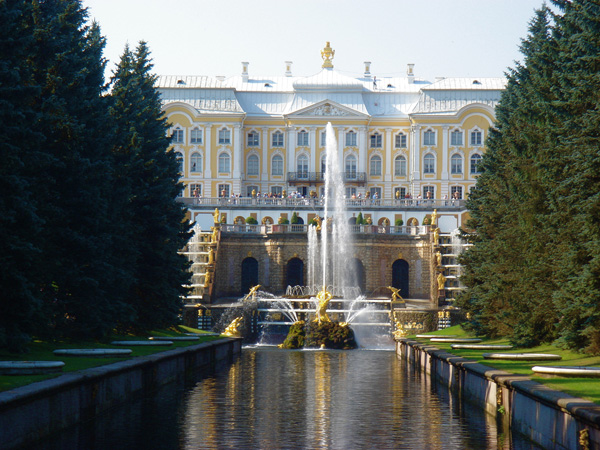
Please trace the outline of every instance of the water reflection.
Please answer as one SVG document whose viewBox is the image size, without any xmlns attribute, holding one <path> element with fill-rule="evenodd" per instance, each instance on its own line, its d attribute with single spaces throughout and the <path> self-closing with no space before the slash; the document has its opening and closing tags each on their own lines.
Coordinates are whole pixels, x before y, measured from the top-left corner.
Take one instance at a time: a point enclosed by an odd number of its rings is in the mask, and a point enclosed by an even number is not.
<svg viewBox="0 0 600 450">
<path fill-rule="evenodd" d="M 393 352 L 375 351 L 282 351 L 274 349 L 245 349 L 243 357 L 216 379 L 212 378 L 200 382 L 191 390 L 185 404 L 184 445 L 185 449 L 208 448 L 277 448 L 346 449 L 350 448 L 383 449 L 392 448 L 415 449 L 515 449 L 538 448 L 518 439 L 504 438 L 497 432 L 496 421 L 482 411 L 461 404 L 442 387 L 430 384 L 427 377 L 422 377 L 396 358 Z"/>
<path fill-rule="evenodd" d="M 31 448 L 40 449 L 178 449 L 185 450 L 208 449 L 449 449 L 500 449 L 504 450 L 540 449 L 524 439 L 498 427 L 494 418 L 460 400 L 457 396 L 400 360 L 390 351 L 288 351 L 264 348 L 244 348 L 241 358 L 190 385 L 182 382 L 172 384 L 145 398 L 130 402 L 90 422 L 74 427 Z"/>
</svg>

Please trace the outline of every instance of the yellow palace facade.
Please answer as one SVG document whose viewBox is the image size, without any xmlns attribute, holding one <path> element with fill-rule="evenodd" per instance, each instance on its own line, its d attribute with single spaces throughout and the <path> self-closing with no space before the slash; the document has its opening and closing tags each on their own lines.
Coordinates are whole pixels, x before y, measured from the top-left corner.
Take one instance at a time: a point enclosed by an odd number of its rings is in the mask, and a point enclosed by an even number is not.
<svg viewBox="0 0 600 450">
<path fill-rule="evenodd" d="M 328 122 L 333 125 L 348 198 L 355 196 L 388 199 L 408 198 L 465 199 L 475 184 L 486 138 L 494 119 L 494 109 L 505 86 L 505 78 L 440 78 L 433 81 L 422 80 L 415 76 L 414 65 L 408 64 L 405 77 L 379 77 L 371 73 L 371 62 L 365 62 L 363 76 L 356 78 L 340 74 L 333 66 L 333 52 L 328 43 L 321 53 L 323 63 L 320 72 L 308 77 L 292 76 L 292 62 L 285 62 L 282 76 L 255 77 L 250 74 L 249 63 L 243 62 L 241 74 L 230 78 L 198 76 L 159 76 L 157 83 L 172 136 L 172 151 L 176 152 L 181 163 L 182 180 L 185 185 L 184 197 L 248 197 L 253 194 L 308 196 L 311 192 L 322 195 L 325 166 L 325 129 Z"/>
</svg>

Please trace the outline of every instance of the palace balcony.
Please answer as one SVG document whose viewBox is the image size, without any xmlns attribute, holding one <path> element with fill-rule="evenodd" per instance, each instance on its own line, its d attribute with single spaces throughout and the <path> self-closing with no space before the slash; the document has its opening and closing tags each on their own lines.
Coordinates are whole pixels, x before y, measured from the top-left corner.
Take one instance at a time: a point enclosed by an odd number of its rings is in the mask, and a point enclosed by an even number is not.
<svg viewBox="0 0 600 450">
<path fill-rule="evenodd" d="M 305 172 L 301 171 L 299 172 L 288 172 L 286 181 L 290 184 L 322 183 L 325 182 L 325 172 Z M 352 185 L 362 185 L 366 184 L 367 180 L 366 172 L 347 171 L 341 173 L 343 181 Z"/>
<path fill-rule="evenodd" d="M 193 197 L 180 197 L 177 199 L 191 209 L 229 208 L 244 209 L 292 209 L 321 210 L 325 207 L 323 200 L 319 198 L 300 198 L 230 197 L 223 198 Z M 362 199 L 345 199 L 346 207 L 349 211 L 366 209 L 379 210 L 431 210 L 435 209 L 460 211 L 466 209 L 466 200 L 436 199 L 378 199 L 364 198 Z"/>
<path fill-rule="evenodd" d="M 236 224 L 221 224 L 220 229 L 222 233 L 251 234 L 260 234 L 267 235 L 277 233 L 307 234 L 310 224 L 274 224 L 258 225 Z M 424 226 L 389 226 L 367 225 L 349 225 L 350 231 L 356 234 L 376 234 L 409 235 L 418 236 L 427 235 L 430 231 L 430 227 L 426 225 Z"/>
</svg>

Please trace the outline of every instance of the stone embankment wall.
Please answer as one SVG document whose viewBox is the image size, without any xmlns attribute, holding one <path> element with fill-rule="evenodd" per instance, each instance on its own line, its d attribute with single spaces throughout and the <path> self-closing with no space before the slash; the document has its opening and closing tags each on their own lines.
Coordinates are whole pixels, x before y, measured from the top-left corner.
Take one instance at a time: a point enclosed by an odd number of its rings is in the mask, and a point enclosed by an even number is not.
<svg viewBox="0 0 600 450">
<path fill-rule="evenodd" d="M 0 393 L 0 448 L 5 449 L 15 448 L 37 442 L 52 433 L 93 417 L 101 412 L 130 400 L 133 396 L 150 392 L 159 387 L 188 375 L 213 368 L 216 363 L 233 361 L 234 356 L 241 353 L 241 339 L 229 338 L 206 343 L 184 347 L 81 371 L 68 373 L 58 377 Z"/>
<path fill-rule="evenodd" d="M 432 346 L 401 338 L 396 344 L 396 351 L 401 357 L 449 388 L 458 391 L 465 400 L 477 404 L 512 428 L 545 448 L 551 449 L 586 450 L 600 449 L 600 405 L 553 390 L 526 377 L 507 373 L 446 352 Z"/>
<path fill-rule="evenodd" d="M 247 256 L 257 260 L 259 278 L 258 283 L 262 285 L 263 289 L 275 294 L 284 294 L 287 286 L 286 279 L 286 268 L 289 261 L 294 258 L 298 258 L 304 262 L 304 279 L 307 284 L 308 247 L 307 234 L 275 233 L 269 235 L 255 234 L 230 234 L 221 234 L 221 238 L 215 273 L 215 289 L 213 293 L 214 297 L 241 297 L 241 272 L 242 262 Z M 431 308 L 437 306 L 437 296 L 430 291 L 437 275 L 431 272 L 432 250 L 429 236 L 366 233 L 353 235 L 354 257 L 360 260 L 365 271 L 366 293 L 371 293 L 377 289 L 392 285 L 392 264 L 399 259 L 407 261 L 409 265 L 409 280 L 410 298 L 429 300 Z"/>
</svg>

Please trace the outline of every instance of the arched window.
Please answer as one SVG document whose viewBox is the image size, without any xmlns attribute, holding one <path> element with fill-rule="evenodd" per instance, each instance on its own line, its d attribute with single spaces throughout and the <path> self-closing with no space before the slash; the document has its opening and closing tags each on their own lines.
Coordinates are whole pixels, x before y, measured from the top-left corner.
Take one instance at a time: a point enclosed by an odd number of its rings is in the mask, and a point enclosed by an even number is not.
<svg viewBox="0 0 600 450">
<path fill-rule="evenodd" d="M 395 148 L 407 148 L 407 138 L 406 134 L 402 133 L 400 133 L 395 136 Z"/>
<path fill-rule="evenodd" d="M 350 131 L 346 133 L 345 138 L 345 146 L 350 147 L 356 147 L 357 145 L 357 136 L 356 132 L 352 131 Z"/>
<path fill-rule="evenodd" d="M 272 136 L 272 146 L 275 147 L 283 147 L 284 145 L 284 136 L 282 132 L 280 131 L 276 131 Z"/>
<path fill-rule="evenodd" d="M 281 176 L 283 175 L 283 159 L 281 155 L 274 155 L 272 158 L 272 165 L 271 169 L 272 175 Z"/>
<path fill-rule="evenodd" d="M 183 144 L 184 142 L 184 130 L 178 127 L 173 130 L 172 135 L 172 143 L 177 144 Z"/>
<path fill-rule="evenodd" d="M 463 172 L 462 168 L 463 166 L 463 159 L 461 155 L 459 154 L 453 154 L 451 158 L 451 174 L 462 174 Z"/>
<path fill-rule="evenodd" d="M 376 132 L 370 136 L 370 147 L 373 148 L 381 148 L 382 146 L 382 135 Z"/>
<path fill-rule="evenodd" d="M 473 174 L 479 174 L 480 172 L 479 164 L 480 164 L 482 157 L 482 156 L 478 154 L 474 154 L 471 156 L 470 163 L 470 173 Z"/>
<path fill-rule="evenodd" d="M 370 175 L 373 176 L 381 176 L 382 170 L 382 163 L 381 158 L 379 155 L 375 155 L 371 158 L 370 163 Z"/>
<path fill-rule="evenodd" d="M 470 142 L 471 146 L 481 146 L 482 144 L 482 132 L 479 130 L 475 130 L 471 132 L 470 137 Z"/>
<path fill-rule="evenodd" d="M 202 155 L 198 152 L 193 152 L 190 157 L 190 160 L 191 172 L 202 172 Z"/>
<path fill-rule="evenodd" d="M 309 146 L 309 135 L 307 131 L 305 130 L 300 130 L 297 135 L 297 145 L 300 146 L 305 146 L 303 147 Z"/>
<path fill-rule="evenodd" d="M 435 158 L 433 154 L 429 153 L 424 156 L 423 172 L 426 174 L 434 174 L 435 172 Z"/>
<path fill-rule="evenodd" d="M 451 146 L 462 146 L 463 144 L 463 135 L 462 131 L 458 130 L 454 130 L 450 133 L 451 141 Z"/>
<path fill-rule="evenodd" d="M 436 144 L 436 139 L 435 133 L 434 131 L 429 129 L 424 132 L 423 137 L 424 137 L 423 141 L 423 145 L 428 146 L 435 146 Z"/>
<path fill-rule="evenodd" d="M 219 155 L 218 160 L 218 172 L 221 173 L 228 173 L 230 172 L 231 162 L 230 157 L 228 153 L 223 152 Z"/>
<path fill-rule="evenodd" d="M 223 128 L 219 130 L 218 135 L 218 143 L 222 145 L 227 145 L 231 143 L 231 132 L 228 128 Z"/>
<path fill-rule="evenodd" d="M 250 131 L 247 136 L 247 145 L 250 147 L 258 147 L 260 142 L 260 140 L 258 132 L 254 131 Z"/>
<path fill-rule="evenodd" d="M 253 154 L 248 157 L 247 164 L 247 174 L 253 176 L 259 175 L 259 159 L 257 155 Z"/>
<path fill-rule="evenodd" d="M 345 175 L 346 179 L 356 179 L 357 162 L 355 155 L 351 154 L 350 154 L 346 157 L 345 162 Z"/>
<path fill-rule="evenodd" d="M 298 156 L 297 161 L 297 172 L 298 178 L 303 179 L 307 179 L 308 177 L 308 158 L 305 154 Z"/>
<path fill-rule="evenodd" d="M 407 162 L 405 157 L 401 155 L 400 155 L 395 158 L 394 167 L 394 172 L 395 176 L 405 177 L 407 174 Z"/>
<path fill-rule="evenodd" d="M 203 138 L 203 130 L 199 128 L 195 128 L 191 130 L 190 139 L 191 144 L 195 144 L 198 145 L 202 144 Z"/>
</svg>

